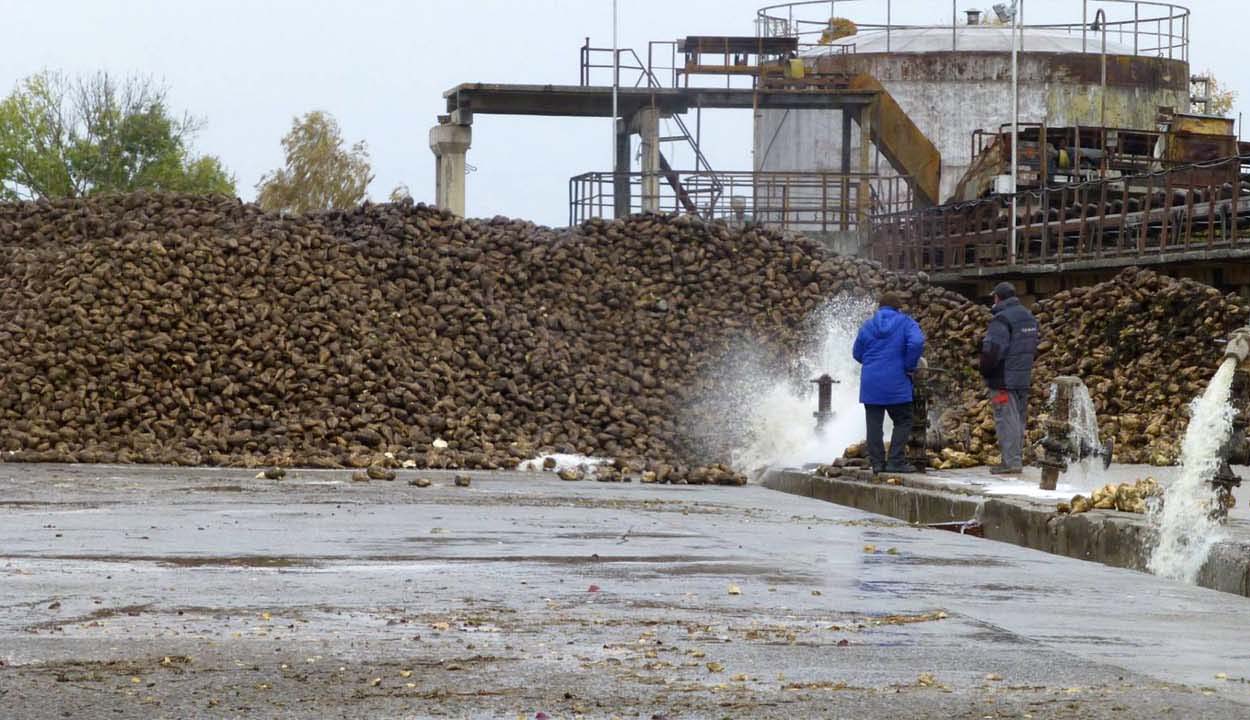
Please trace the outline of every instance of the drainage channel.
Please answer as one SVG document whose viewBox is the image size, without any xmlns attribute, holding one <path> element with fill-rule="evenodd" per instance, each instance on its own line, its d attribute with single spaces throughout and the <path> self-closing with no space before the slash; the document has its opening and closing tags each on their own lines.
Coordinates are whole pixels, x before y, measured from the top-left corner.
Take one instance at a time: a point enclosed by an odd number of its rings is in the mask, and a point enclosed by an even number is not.
<svg viewBox="0 0 1250 720">
<path fill-rule="evenodd" d="M 1074 515 L 1056 514 L 1053 504 L 1038 503 L 1027 498 L 954 492 L 923 476 L 900 476 L 885 482 L 864 471 L 844 467 L 842 477 L 823 477 L 806 470 L 777 470 L 764 475 L 762 485 L 773 490 L 829 502 L 899 519 L 904 521 L 1111 566 L 1145 572 L 1147 549 L 1151 544 L 1152 529 L 1141 515 L 1101 510 Z M 1217 543 L 1200 571 L 1197 584 L 1203 587 L 1250 597 L 1250 533 L 1243 529 Z"/>
</svg>

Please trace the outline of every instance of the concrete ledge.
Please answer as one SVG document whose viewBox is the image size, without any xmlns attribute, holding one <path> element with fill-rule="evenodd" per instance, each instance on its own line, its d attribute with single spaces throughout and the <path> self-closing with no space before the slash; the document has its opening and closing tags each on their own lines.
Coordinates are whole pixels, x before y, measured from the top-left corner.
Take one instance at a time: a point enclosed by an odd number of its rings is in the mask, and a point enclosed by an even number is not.
<svg viewBox="0 0 1250 720">
<path fill-rule="evenodd" d="M 1074 515 L 1057 514 L 1051 504 L 1013 496 L 988 496 L 972 491 L 956 489 L 924 476 L 902 476 L 896 485 L 868 479 L 866 474 L 852 471 L 845 477 L 825 478 L 807 472 L 786 470 L 769 473 L 761 482 L 766 488 L 826 501 L 922 525 L 975 519 L 981 524 L 984 538 L 1120 568 L 1144 571 L 1152 529 L 1142 516 L 1114 511 L 1095 511 Z M 1200 586 L 1250 597 L 1250 539 L 1235 536 L 1215 545 L 1197 580 Z"/>
</svg>

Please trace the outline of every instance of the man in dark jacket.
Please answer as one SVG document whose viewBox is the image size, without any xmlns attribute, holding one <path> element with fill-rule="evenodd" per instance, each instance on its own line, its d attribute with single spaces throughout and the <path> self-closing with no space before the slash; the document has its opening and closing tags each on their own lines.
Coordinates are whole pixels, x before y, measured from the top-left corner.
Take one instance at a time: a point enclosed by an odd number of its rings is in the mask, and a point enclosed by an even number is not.
<svg viewBox="0 0 1250 720">
<path fill-rule="evenodd" d="M 994 289 L 993 317 L 981 347 L 980 370 L 990 390 L 997 436 L 1003 463 L 990 469 L 994 474 L 1019 474 L 1022 470 L 1022 453 L 1027 425 L 1028 397 L 1031 381 L 1031 371 L 1040 339 L 1038 323 L 1030 311 L 1021 304 L 1011 283 L 1001 282 Z"/>
<path fill-rule="evenodd" d="M 879 298 L 879 311 L 861 327 L 853 347 L 853 358 L 862 365 L 860 387 L 860 402 L 864 404 L 867 428 L 867 452 L 874 472 L 915 472 L 916 468 L 906 463 L 904 452 L 911 431 L 912 417 L 913 387 L 909 375 L 915 370 L 924 350 L 925 337 L 916 321 L 899 310 L 902 304 L 899 294 L 887 291 Z M 883 421 L 887 412 L 894 424 L 888 464 L 886 460 L 883 439 Z"/>
</svg>

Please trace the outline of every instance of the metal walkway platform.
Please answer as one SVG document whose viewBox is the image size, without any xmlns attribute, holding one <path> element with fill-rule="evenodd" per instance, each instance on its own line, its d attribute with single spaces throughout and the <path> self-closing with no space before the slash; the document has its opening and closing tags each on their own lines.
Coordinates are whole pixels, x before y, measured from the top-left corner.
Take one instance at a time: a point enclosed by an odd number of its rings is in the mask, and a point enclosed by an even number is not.
<svg viewBox="0 0 1250 720">
<path fill-rule="evenodd" d="M 474 114 L 499 114 L 578 117 L 612 117 L 612 86 L 603 86 L 468 83 L 455 86 L 444 93 L 450 123 L 470 125 Z M 871 90 L 839 90 L 816 92 L 738 88 L 646 88 L 622 87 L 618 89 L 619 116 L 628 117 L 642 109 L 653 107 L 664 115 L 685 113 L 693 109 L 831 109 L 869 106 L 879 94 Z"/>
</svg>

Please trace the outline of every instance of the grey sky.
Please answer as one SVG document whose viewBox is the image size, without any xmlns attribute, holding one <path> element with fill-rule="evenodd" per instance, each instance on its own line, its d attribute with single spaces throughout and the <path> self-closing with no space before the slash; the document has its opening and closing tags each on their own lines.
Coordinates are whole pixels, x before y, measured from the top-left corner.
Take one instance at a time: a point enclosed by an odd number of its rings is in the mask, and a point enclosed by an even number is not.
<svg viewBox="0 0 1250 720">
<path fill-rule="evenodd" d="M 376 175 L 371 197 L 384 200 L 395 185 L 406 182 L 417 200 L 433 199 L 433 162 L 426 135 L 443 107 L 441 92 L 461 82 L 578 83 L 578 50 L 588 35 L 596 46 L 611 45 L 611 0 L 216 0 L 26 0 L 6 4 L 0 86 L 6 93 L 20 78 L 45 68 L 77 72 L 149 73 L 169 83 L 173 104 L 208 120 L 196 148 L 217 155 L 236 174 L 241 195 L 250 200 L 259 177 L 283 162 L 279 142 L 294 116 L 312 109 L 325 109 L 338 117 L 348 141 L 367 140 Z M 611 152 L 608 120 L 477 116 L 468 162 L 478 169 L 468 177 L 468 213 L 475 216 L 510 215 L 559 226 L 566 223 L 568 177 L 584 171 L 609 169 Z M 754 34 L 753 17 L 762 0 L 620 0 L 620 45 L 645 49 L 648 40 L 668 40 L 691 34 Z M 1245 0 L 1192 0 L 1191 63 L 1194 71 L 1209 68 L 1240 94 L 1237 111 L 1250 111 L 1250 71 L 1246 63 L 1245 24 L 1250 12 Z M 751 117 L 747 110 L 704 114 L 704 142 L 713 167 L 730 171 L 750 169 Z M 940 22 L 951 13 L 947 0 L 894 0 L 894 21 Z M 1080 20 L 1080 0 L 1025 0 L 1028 22 Z M 885 0 L 841 0 L 838 14 L 864 18 Z M 1077 9 L 1075 17 L 1053 14 L 1056 5 Z M 976 0 L 957 7 L 988 7 L 992 0 Z"/>
</svg>

